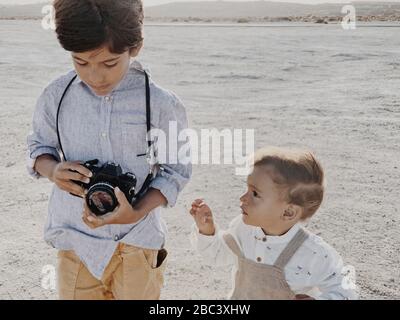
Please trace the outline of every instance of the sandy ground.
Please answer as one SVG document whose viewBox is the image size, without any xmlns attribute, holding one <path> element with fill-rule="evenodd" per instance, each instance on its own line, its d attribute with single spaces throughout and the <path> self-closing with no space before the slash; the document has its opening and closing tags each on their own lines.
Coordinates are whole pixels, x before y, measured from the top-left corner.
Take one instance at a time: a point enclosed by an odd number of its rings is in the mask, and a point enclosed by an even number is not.
<svg viewBox="0 0 400 320">
<path fill-rule="evenodd" d="M 256 148 L 269 144 L 312 148 L 326 168 L 327 192 L 322 208 L 308 225 L 311 230 L 318 233 L 341 253 L 346 263 L 355 266 L 362 299 L 400 299 L 400 222 L 398 201 L 400 174 L 400 98 L 398 89 L 400 85 L 399 40 L 397 28 L 362 28 L 346 32 L 338 26 L 321 26 L 290 28 L 208 27 L 147 27 L 146 31 L 146 43 L 140 59 L 151 68 L 153 77 L 159 84 L 175 91 L 186 104 L 192 127 L 197 130 L 204 128 L 255 128 Z M 0 175 L 1 179 L 0 206 L 0 299 L 55 299 L 55 291 L 41 287 L 43 266 L 55 264 L 56 251 L 45 244 L 42 235 L 50 185 L 47 181 L 31 181 L 25 170 L 25 138 L 30 129 L 31 118 L 36 99 L 47 82 L 71 68 L 69 56 L 59 48 L 53 32 L 42 30 L 38 21 L 0 21 Z M 181 195 L 176 207 L 164 212 L 170 231 L 168 244 L 170 257 L 162 299 L 223 299 L 230 288 L 230 274 L 227 270 L 203 265 L 200 257 L 192 251 L 188 239 L 192 221 L 187 209 L 194 197 L 203 196 L 212 206 L 218 222 L 224 227 L 238 214 L 239 197 L 244 190 L 244 177 L 234 175 L 234 165 L 197 165 L 190 183 Z"/>
</svg>

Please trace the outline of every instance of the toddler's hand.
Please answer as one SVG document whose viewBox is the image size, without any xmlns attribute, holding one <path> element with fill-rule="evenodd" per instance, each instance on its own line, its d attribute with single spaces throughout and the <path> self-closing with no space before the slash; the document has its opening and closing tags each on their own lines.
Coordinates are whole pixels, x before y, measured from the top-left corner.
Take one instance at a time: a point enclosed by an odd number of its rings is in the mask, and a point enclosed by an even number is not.
<svg viewBox="0 0 400 320">
<path fill-rule="evenodd" d="M 211 210 L 205 202 L 201 199 L 195 199 L 197 200 L 193 201 L 190 213 L 193 217 L 195 221 L 200 233 L 206 235 L 214 235 L 215 231 L 215 230 L 212 213 Z"/>
</svg>

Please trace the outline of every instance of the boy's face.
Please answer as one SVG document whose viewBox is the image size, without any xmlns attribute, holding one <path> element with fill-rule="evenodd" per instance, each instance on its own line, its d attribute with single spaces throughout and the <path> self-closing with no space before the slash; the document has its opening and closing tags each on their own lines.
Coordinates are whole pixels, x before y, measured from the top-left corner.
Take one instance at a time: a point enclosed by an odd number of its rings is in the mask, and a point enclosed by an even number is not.
<svg viewBox="0 0 400 320">
<path fill-rule="evenodd" d="M 283 201 L 282 190 L 278 189 L 271 177 L 268 169 L 262 166 L 255 166 L 252 172 L 247 179 L 247 192 L 240 197 L 243 223 L 263 228 L 264 231 L 272 235 L 276 232 L 290 228 L 294 221 L 286 218 L 285 213 L 290 206 L 284 199 Z"/>
<path fill-rule="evenodd" d="M 92 89 L 94 93 L 100 96 L 104 96 L 110 93 L 119 83 L 125 75 L 128 69 L 131 55 L 129 51 L 119 54 L 111 53 L 106 45 L 104 47 L 85 52 L 79 53 L 72 52 L 72 56 L 75 69 L 81 80 L 87 84 Z"/>
</svg>

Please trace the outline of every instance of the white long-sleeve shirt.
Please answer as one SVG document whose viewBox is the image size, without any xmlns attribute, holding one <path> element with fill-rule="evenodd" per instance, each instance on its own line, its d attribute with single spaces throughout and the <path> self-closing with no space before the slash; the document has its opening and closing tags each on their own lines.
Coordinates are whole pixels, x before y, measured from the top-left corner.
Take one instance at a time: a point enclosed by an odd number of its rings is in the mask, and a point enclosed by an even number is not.
<svg viewBox="0 0 400 320">
<path fill-rule="evenodd" d="M 309 232 L 309 236 L 288 263 L 284 269 L 285 278 L 291 289 L 296 294 L 306 294 L 317 299 L 357 299 L 358 295 L 355 289 L 353 268 L 344 266 L 340 255 L 329 245 L 319 237 Z M 232 234 L 246 258 L 258 263 L 273 265 L 277 258 L 297 232 L 301 226 L 299 223 L 292 227 L 288 232 L 281 236 L 271 236 L 265 235 L 261 228 L 244 224 L 241 215 L 233 220 L 230 224 L 228 232 Z M 237 258 L 225 243 L 222 236 L 225 231 L 221 230 L 216 223 L 216 232 L 212 237 L 200 234 L 197 226 L 193 223 L 191 235 L 192 246 L 202 255 L 207 264 L 218 266 L 233 266 L 232 282 L 234 287 L 234 276 L 237 270 Z"/>
</svg>

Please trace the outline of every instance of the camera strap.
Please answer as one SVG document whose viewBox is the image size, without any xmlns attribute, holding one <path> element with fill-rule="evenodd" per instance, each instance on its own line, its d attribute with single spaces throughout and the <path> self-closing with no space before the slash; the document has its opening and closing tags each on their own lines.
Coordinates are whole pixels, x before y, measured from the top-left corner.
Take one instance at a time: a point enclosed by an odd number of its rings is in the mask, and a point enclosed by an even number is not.
<svg viewBox="0 0 400 320">
<path fill-rule="evenodd" d="M 151 160 L 154 155 L 154 151 L 150 137 L 151 123 L 151 109 L 149 77 L 145 70 L 140 70 L 144 72 L 145 80 L 146 102 L 146 123 L 147 131 L 146 138 L 148 146 L 146 156 L 148 160 Z M 61 140 L 59 128 L 59 119 L 61 106 L 65 96 L 68 90 L 74 81 L 77 77 L 77 74 L 75 74 L 68 84 L 63 93 L 59 102 L 56 115 L 56 128 L 57 136 L 59 147 L 59 151 L 61 154 L 61 161 L 67 161 L 62 145 Z M 149 162 L 150 166 L 150 171 L 145 180 L 140 190 L 135 194 L 134 203 L 138 201 L 145 194 L 149 188 L 150 184 L 154 177 L 153 164 Z"/>
<path fill-rule="evenodd" d="M 154 156 L 154 151 L 150 137 L 151 123 L 150 92 L 149 78 L 147 72 L 143 70 L 145 78 L 146 98 L 146 122 L 147 132 L 146 134 L 148 146 L 146 156 L 150 166 L 150 171 L 145 180 L 141 188 L 135 195 L 132 205 L 137 203 L 147 192 L 154 177 L 153 166 L 150 162 L 152 160 L 152 156 Z"/>
</svg>

